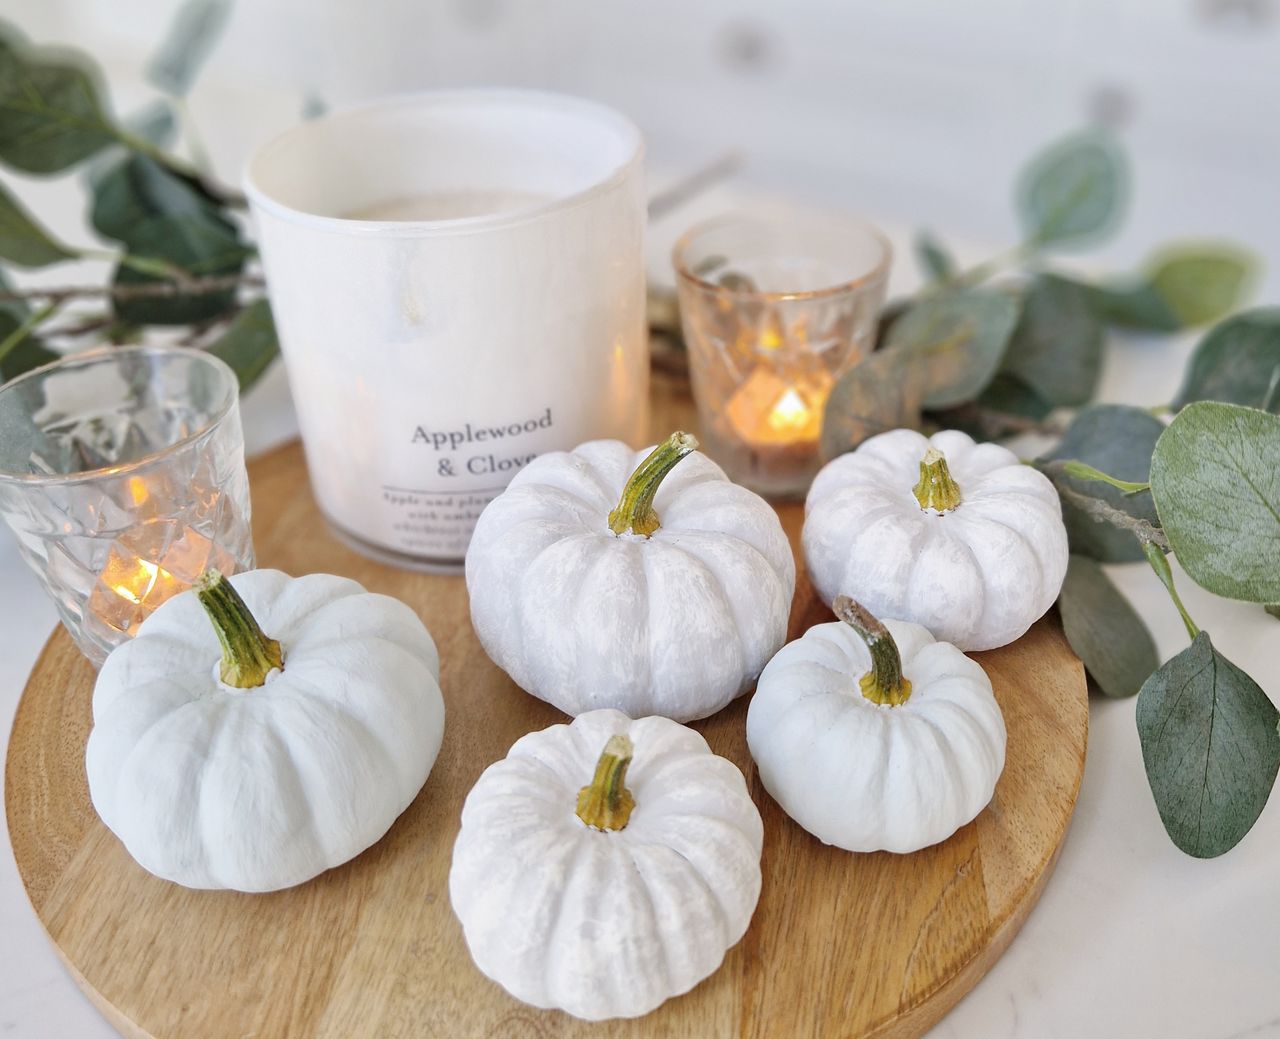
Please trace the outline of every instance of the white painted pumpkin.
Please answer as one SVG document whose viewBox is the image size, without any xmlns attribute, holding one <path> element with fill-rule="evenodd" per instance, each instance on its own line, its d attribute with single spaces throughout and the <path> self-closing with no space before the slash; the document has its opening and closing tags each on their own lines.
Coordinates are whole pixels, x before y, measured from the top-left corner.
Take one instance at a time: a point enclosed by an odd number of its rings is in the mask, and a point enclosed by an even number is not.
<svg viewBox="0 0 1280 1039">
<path fill-rule="evenodd" d="M 976 442 L 961 431 L 943 431 L 930 437 L 902 428 L 871 437 L 852 452 L 836 458 L 821 470 L 808 493 L 802 540 L 809 575 L 821 598 L 828 603 L 838 594 L 851 595 L 874 614 L 922 623 L 935 637 L 968 651 L 1000 647 L 1020 637 L 1055 602 L 1067 570 L 1068 547 L 1059 498 L 1049 479 L 1000 445 Z"/>
<path fill-rule="evenodd" d="M 569 725 L 556 725 L 525 736 L 483 773 L 465 801 L 449 879 L 451 900 L 477 968 L 521 1001 L 591 1020 L 642 1015 L 695 986 L 719 967 L 726 951 L 743 937 L 761 890 L 762 821 L 736 765 L 712 753 L 698 732 L 657 715 L 633 721 L 619 711 L 605 709 L 583 713 Z"/>
<path fill-rule="evenodd" d="M 796 570 L 789 543 L 774 510 L 759 496 L 729 481 L 721 469 L 699 452 L 694 437 L 679 432 L 650 452 L 635 452 L 619 441 L 590 441 L 571 452 L 542 455 L 521 471 L 481 515 L 465 559 L 473 626 L 487 653 L 521 688 L 571 714 L 610 706 L 636 717 L 656 713 L 682 722 L 709 716 L 748 689 L 770 657 L 784 642 Z"/>
<path fill-rule="evenodd" d="M 429 633 L 409 606 L 340 577 L 319 574 L 295 578 L 275 570 L 257 570 L 226 579 L 211 573 L 199 588 L 166 601 L 103 665 L 93 695 L 94 724 L 85 756 L 90 793 L 99 815 L 140 865 L 158 876 L 189 887 L 267 891 L 296 885 L 355 856 L 378 840 L 421 790 L 441 746 L 444 712 L 437 651 Z"/>
<path fill-rule="evenodd" d="M 748 744 L 764 787 L 792 819 L 824 842 L 851 851 L 910 852 L 940 842 L 976 817 L 991 799 L 1005 760 L 1006 729 L 988 677 L 980 665 L 949 644 L 936 641 L 921 625 L 889 619 L 881 623 L 858 604 L 841 595 L 834 606 L 840 621 L 817 625 L 783 648 L 764 669 L 746 719 Z"/>
</svg>

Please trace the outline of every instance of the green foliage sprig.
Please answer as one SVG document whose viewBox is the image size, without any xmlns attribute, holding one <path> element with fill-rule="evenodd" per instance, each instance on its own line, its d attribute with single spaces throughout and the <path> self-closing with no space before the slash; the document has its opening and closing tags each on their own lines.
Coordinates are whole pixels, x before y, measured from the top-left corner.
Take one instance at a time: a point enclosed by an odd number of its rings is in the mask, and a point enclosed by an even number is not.
<svg viewBox="0 0 1280 1039">
<path fill-rule="evenodd" d="M 936 237 L 923 233 L 915 251 L 929 284 L 916 297 L 886 308 L 876 353 L 842 377 L 829 399 L 822 444 L 828 457 L 851 449 L 868 436 L 895 427 L 962 428 L 985 440 L 1031 431 L 1054 437 L 1056 444 L 1035 462 L 1059 490 L 1073 555 L 1058 604 L 1067 638 L 1086 666 L 1093 687 L 1108 697 L 1137 696 L 1137 728 L 1150 787 L 1165 828 L 1177 847 L 1198 858 L 1220 855 L 1239 842 L 1257 820 L 1280 771 L 1280 713 L 1251 678 L 1223 656 L 1181 603 L 1167 556 L 1175 555 L 1187 577 L 1217 595 L 1262 605 L 1280 617 L 1280 362 L 1280 308 L 1256 308 L 1223 320 L 1204 335 L 1190 358 L 1177 399 L 1162 409 L 1092 404 L 1112 328 L 1162 334 L 1218 321 L 1242 303 L 1255 281 L 1258 266 L 1247 250 L 1225 242 L 1179 243 L 1162 248 L 1134 275 L 1091 282 L 1053 267 L 1054 251 L 1098 241 L 1118 224 L 1129 190 L 1128 166 L 1117 144 L 1101 132 L 1070 136 L 1031 161 L 1015 191 L 1024 240 L 1002 256 L 962 271 Z M 1187 629 L 1190 646 L 1162 665 L 1142 618 L 1114 586 L 1100 564 L 1142 562 L 1150 564 Z"/>
<path fill-rule="evenodd" d="M 12 29 L 0 25 L 0 163 L 27 174 L 62 175 L 81 168 L 90 195 L 92 228 L 107 245 L 80 246 L 63 242 L 43 227 L 11 193 L 0 185 L 0 260 L 13 267 L 42 268 L 80 259 L 106 259 L 113 265 L 109 284 L 16 288 L 0 269 L 0 381 L 86 345 L 136 341 L 150 328 L 167 327 L 181 344 L 202 347 L 230 362 L 246 390 L 279 352 L 274 325 L 255 263 L 256 252 L 242 231 L 243 197 L 212 176 L 206 153 L 188 118 L 185 99 L 229 14 L 229 0 L 186 0 L 146 74 L 161 96 L 130 119 L 111 116 L 97 67 L 84 54 L 33 47 Z M 190 158 L 179 155 L 170 147 L 182 128 Z"/>
</svg>

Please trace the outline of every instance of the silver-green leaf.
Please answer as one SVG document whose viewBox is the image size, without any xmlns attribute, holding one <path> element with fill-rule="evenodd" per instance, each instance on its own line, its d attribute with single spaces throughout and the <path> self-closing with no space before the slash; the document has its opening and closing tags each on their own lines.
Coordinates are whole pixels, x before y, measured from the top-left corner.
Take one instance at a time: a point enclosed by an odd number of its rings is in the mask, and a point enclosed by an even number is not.
<svg viewBox="0 0 1280 1039">
<path fill-rule="evenodd" d="M 950 253 L 935 235 L 928 231 L 920 231 L 913 242 L 917 261 L 928 280 L 934 282 L 942 282 L 951 278 L 956 272 L 956 265 Z"/>
<path fill-rule="evenodd" d="M 1158 419 L 1142 409 L 1126 405 L 1095 405 L 1081 410 L 1057 447 L 1047 456 L 1048 460 L 1079 460 L 1120 480 L 1135 483 L 1148 483 L 1152 452 L 1165 427 Z M 1141 546 L 1132 533 L 1099 521 L 1074 504 L 1064 500 L 1063 511 L 1072 552 L 1110 563 L 1141 561 L 1144 557 Z M 1151 493 L 1127 494 L 1117 488 L 1064 475 L 1066 485 L 1077 491 L 1103 500 L 1111 506 L 1152 524 L 1159 523 Z"/>
<path fill-rule="evenodd" d="M 1009 294 L 995 290 L 973 289 L 943 293 L 928 297 L 910 307 L 889 329 L 885 349 L 907 351 L 911 356 L 910 364 L 922 371 L 921 404 L 927 408 L 948 408 L 973 399 L 991 382 L 998 368 L 1019 315 L 1019 302 Z"/>
<path fill-rule="evenodd" d="M 1183 569 L 1197 583 L 1217 595 L 1259 603 L 1280 602 L 1280 416 L 1237 405 L 1214 402 L 1196 402 L 1179 412 L 1155 445 L 1150 471 L 1152 493 L 1162 526 Z"/>
<path fill-rule="evenodd" d="M 1198 400 L 1213 400 L 1276 411 L 1280 410 L 1280 306 L 1245 311 L 1216 326 L 1199 343 L 1188 363 L 1181 388 L 1175 402 L 1177 409 Z"/>
<path fill-rule="evenodd" d="M 1041 274 L 1034 279 L 1025 294 L 1020 318 L 1010 341 L 1001 369 L 1032 390 L 1037 397 L 1055 406 L 1080 406 L 1092 398 L 1100 375 L 1105 332 L 1094 313 L 1086 291 L 1074 282 L 1051 274 Z"/>
<path fill-rule="evenodd" d="M 1116 698 L 1134 696 L 1160 663 L 1154 642 L 1142 619 L 1095 561 L 1083 556 L 1072 555 L 1058 603 L 1066 636 L 1076 655 L 1080 657 L 1095 685 L 1106 696 Z"/>
<path fill-rule="evenodd" d="M 1148 262 L 1147 276 L 1149 283 L 1166 304 L 1182 326 L 1193 327 L 1211 323 L 1231 312 L 1247 298 L 1256 279 L 1258 264 L 1256 258 L 1245 249 L 1228 242 L 1189 242 L 1166 246 Z"/>
<path fill-rule="evenodd" d="M 1153 673 L 1139 692 L 1136 716 L 1145 769 L 1162 822 L 1175 845 L 1188 854 L 1200 858 L 1216 857 L 1231 849 L 1247 834 L 1265 805 L 1280 767 L 1280 714 L 1256 683 L 1214 648 L 1207 632 L 1199 633 L 1192 644 Z"/>
<path fill-rule="evenodd" d="M 209 352 L 226 362 L 237 374 L 242 395 L 258 380 L 279 353 L 279 346 L 272 313 L 266 299 L 260 299 L 246 306 L 221 336 L 207 348 Z"/>
<path fill-rule="evenodd" d="M 1026 240 L 1034 246 L 1079 243 L 1098 238 L 1117 224 L 1126 204 L 1128 191 L 1128 171 L 1122 153 L 1111 137 L 1101 131 L 1089 131 L 1070 136 L 1056 143 L 1033 159 L 1020 178 L 1017 190 L 1018 208 Z"/>
<path fill-rule="evenodd" d="M 99 96 L 97 71 L 84 56 L 36 51 L 8 32 L 0 33 L 0 159 L 21 171 L 39 174 L 57 173 L 82 161 L 119 139 L 120 133 L 108 117 Z"/>
<path fill-rule="evenodd" d="M 179 8 L 172 22 L 168 33 L 157 52 L 148 63 L 146 71 L 148 78 L 158 89 L 175 96 L 184 96 L 190 91 L 203 65 L 216 45 L 227 23 L 232 7 L 230 0 L 187 0 Z"/>
<path fill-rule="evenodd" d="M 59 242 L 52 234 L 41 227 L 4 187 L 0 184 L 0 257 L 22 267 L 37 268 L 71 259 L 77 255 L 73 250 Z"/>
</svg>

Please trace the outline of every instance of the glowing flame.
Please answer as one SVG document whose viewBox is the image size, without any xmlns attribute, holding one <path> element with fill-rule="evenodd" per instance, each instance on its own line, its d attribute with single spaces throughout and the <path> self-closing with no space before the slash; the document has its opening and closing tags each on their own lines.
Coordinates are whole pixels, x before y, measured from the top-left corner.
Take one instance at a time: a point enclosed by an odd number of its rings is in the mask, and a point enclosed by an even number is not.
<svg viewBox="0 0 1280 1039">
<path fill-rule="evenodd" d="M 779 398 L 768 415 L 766 421 L 770 428 L 779 432 L 804 429 L 809 423 L 811 418 L 811 410 L 799 393 L 793 388 L 789 388 Z"/>
<path fill-rule="evenodd" d="M 137 557 L 133 570 L 125 578 L 111 585 L 114 591 L 121 597 L 135 604 L 141 604 L 154 587 L 160 575 L 160 569 L 157 564 Z"/>
</svg>

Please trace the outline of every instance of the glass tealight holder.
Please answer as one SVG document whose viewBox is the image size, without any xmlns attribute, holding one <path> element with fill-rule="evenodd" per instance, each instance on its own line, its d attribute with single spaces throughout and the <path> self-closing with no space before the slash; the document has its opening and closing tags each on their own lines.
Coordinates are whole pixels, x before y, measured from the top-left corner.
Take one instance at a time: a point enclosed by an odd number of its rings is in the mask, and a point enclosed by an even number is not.
<svg viewBox="0 0 1280 1039">
<path fill-rule="evenodd" d="M 891 257 L 889 242 L 877 229 L 853 218 L 797 216 L 780 220 L 731 215 L 694 228 L 677 241 L 674 254 L 681 314 L 704 449 L 737 481 L 771 498 L 803 497 L 820 465 L 819 445 L 825 405 L 836 380 L 872 350 L 878 312 L 884 300 Z"/>
<path fill-rule="evenodd" d="M 0 386 L 0 515 L 16 536 L 20 552 L 55 603 L 62 622 L 86 656 L 97 666 L 165 600 L 190 586 L 207 567 L 232 573 L 253 567 L 249 495 L 235 373 L 219 359 L 195 350 L 146 346 L 103 349 L 82 353 L 32 371 Z"/>
</svg>

